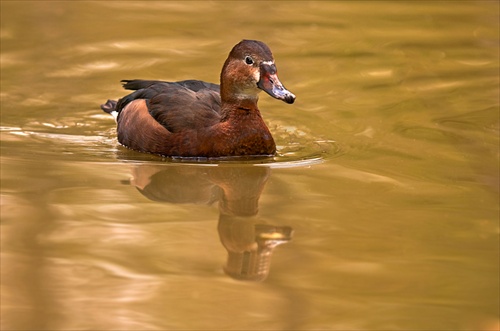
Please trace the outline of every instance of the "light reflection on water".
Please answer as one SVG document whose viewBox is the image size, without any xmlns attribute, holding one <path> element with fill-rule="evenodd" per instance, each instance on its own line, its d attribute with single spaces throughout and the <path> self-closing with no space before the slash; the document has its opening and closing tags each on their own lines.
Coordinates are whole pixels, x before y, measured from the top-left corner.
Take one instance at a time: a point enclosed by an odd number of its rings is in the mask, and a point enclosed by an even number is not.
<svg viewBox="0 0 500 331">
<path fill-rule="evenodd" d="M 256 3 L 198 2 L 43 2 L 2 2 L 1 107 L 2 329 L 35 330 L 99 329 L 116 330 L 214 329 L 461 330 L 494 330 L 498 323 L 498 235 L 499 152 L 498 2 L 474 2 L 435 2 L 260 2 Z M 229 49 L 242 38 L 258 38 L 271 45 L 282 80 L 297 96 L 297 103 L 288 108 L 264 95 L 258 103 L 280 150 L 276 157 L 257 160 L 175 160 L 133 152 L 117 144 L 113 120 L 98 109 L 100 102 L 123 95 L 119 80 L 137 78 L 176 80 L 197 78 L 217 83 L 220 69 Z M 241 282 L 234 278 L 249 278 L 260 282 Z"/>
</svg>

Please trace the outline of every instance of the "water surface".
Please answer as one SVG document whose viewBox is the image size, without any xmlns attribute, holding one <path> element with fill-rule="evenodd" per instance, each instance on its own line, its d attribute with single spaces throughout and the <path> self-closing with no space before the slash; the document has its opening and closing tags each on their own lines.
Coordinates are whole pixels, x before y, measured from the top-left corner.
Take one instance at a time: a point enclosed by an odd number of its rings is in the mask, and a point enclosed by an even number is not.
<svg viewBox="0 0 500 331">
<path fill-rule="evenodd" d="M 499 6 L 497 1 L 411 2 L 89 2 L 1 1 L 1 325 L 3 330 L 416 330 L 495 330 L 499 325 Z M 272 48 L 283 84 L 298 97 L 292 107 L 262 94 L 258 104 L 279 148 L 273 159 L 246 161 L 171 160 L 127 150 L 117 143 L 113 120 L 98 109 L 101 102 L 124 95 L 119 80 L 139 78 L 172 80 L 195 79 L 217 82 L 222 64 L 232 46 L 243 38 L 263 40 Z"/>
</svg>

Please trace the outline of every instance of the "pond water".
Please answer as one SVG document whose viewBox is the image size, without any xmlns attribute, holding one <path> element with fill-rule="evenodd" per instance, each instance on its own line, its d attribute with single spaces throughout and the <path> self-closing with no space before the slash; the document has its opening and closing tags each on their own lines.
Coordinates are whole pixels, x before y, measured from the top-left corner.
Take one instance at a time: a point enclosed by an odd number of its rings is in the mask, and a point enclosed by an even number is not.
<svg viewBox="0 0 500 331">
<path fill-rule="evenodd" d="M 1 1 L 1 330 L 494 330 L 499 327 L 499 7 L 498 1 L 318 2 L 257 2 Z M 272 48 L 283 84 L 298 97 L 292 106 L 261 94 L 259 106 L 278 146 L 278 155 L 272 159 L 243 161 L 172 160 L 128 150 L 117 143 L 114 120 L 98 108 L 103 101 L 124 96 L 119 80 L 136 78 L 169 80 L 200 79 L 217 83 L 222 65 L 231 47 L 242 39 L 260 39 Z"/>
</svg>

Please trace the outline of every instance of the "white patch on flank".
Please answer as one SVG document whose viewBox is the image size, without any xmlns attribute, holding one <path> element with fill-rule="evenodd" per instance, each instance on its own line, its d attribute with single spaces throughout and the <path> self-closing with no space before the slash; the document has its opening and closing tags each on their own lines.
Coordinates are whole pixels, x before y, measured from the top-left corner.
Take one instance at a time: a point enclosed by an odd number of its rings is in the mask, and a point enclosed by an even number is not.
<svg viewBox="0 0 500 331">
<path fill-rule="evenodd" d="M 119 112 L 115 110 L 114 110 L 110 112 L 110 115 L 112 115 L 116 123 L 117 121 L 117 119 Z"/>
</svg>

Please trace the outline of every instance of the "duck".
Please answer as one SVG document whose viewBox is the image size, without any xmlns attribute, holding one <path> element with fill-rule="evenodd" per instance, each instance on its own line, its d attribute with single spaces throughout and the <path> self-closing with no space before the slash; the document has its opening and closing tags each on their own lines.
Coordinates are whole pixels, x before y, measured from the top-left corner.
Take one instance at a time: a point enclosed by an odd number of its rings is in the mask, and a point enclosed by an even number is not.
<svg viewBox="0 0 500 331">
<path fill-rule="evenodd" d="M 223 65 L 220 77 L 220 85 L 199 80 L 186 80 L 173 82 L 154 80 L 121 80 L 124 89 L 135 91 L 117 100 L 110 100 L 101 105 L 101 109 L 115 118 L 117 125 L 117 137 L 119 143 L 133 150 L 168 157 L 199 157 L 210 158 L 246 156 L 272 156 L 276 154 L 276 144 L 263 119 L 257 104 L 260 91 L 264 91 L 272 97 L 290 104 L 296 100 L 295 95 L 286 89 L 278 78 L 276 65 L 270 48 L 263 42 L 255 40 L 242 40 L 233 47 Z"/>
</svg>

